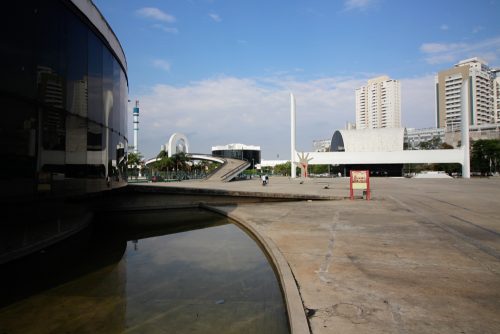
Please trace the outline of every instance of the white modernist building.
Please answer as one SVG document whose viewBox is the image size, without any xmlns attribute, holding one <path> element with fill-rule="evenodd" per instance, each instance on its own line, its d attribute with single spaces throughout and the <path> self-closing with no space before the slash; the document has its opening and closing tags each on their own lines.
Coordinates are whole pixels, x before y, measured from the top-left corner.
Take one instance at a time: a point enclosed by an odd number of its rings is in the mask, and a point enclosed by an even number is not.
<svg viewBox="0 0 500 334">
<path fill-rule="evenodd" d="M 343 132 L 337 131 L 339 138 L 337 146 L 337 151 L 329 152 L 296 152 L 295 138 L 296 110 L 294 97 L 291 93 L 291 158 L 292 166 L 297 166 L 300 158 L 306 156 L 310 165 L 321 164 L 336 165 L 389 164 L 416 163 L 458 163 L 462 164 L 462 178 L 470 178 L 469 135 L 469 128 L 468 113 L 462 110 L 462 145 L 460 149 L 437 150 L 403 150 L 403 145 L 404 129 L 386 129 L 387 133 L 383 142 L 374 139 L 368 132 L 359 132 L 363 138 L 358 138 L 355 131 L 344 130 Z M 468 105 L 469 101 L 469 79 L 468 75 L 464 75 L 461 84 L 461 101 L 463 105 Z M 372 151 L 376 147 L 386 147 L 384 151 Z M 296 178 L 295 168 L 291 168 L 291 177 Z M 334 138 L 332 138 L 332 151 L 335 147 Z M 393 140 L 389 138 L 394 138 L 395 143 L 386 143 Z M 370 144 L 369 141 L 374 141 L 379 144 Z"/>
<path fill-rule="evenodd" d="M 404 134 L 404 128 L 385 128 L 383 129 L 344 130 L 339 130 L 335 132 L 332 138 L 330 149 L 331 152 L 388 152 L 403 151 Z"/>
<path fill-rule="evenodd" d="M 469 116 L 469 125 L 493 124 L 499 121 L 498 117 L 500 108 L 499 104 L 500 82 L 497 77 L 498 70 L 491 69 L 484 60 L 476 57 L 463 60 L 450 69 L 439 72 L 436 78 L 436 95 L 437 127 L 445 128 L 449 131 L 455 131 L 461 127 L 462 119 L 462 110 L 464 106 Z M 462 81 L 467 77 L 469 89 L 467 92 L 468 103 L 463 106 L 461 98 L 462 90 Z"/>
<path fill-rule="evenodd" d="M 397 128 L 401 126 L 401 110 L 400 85 L 399 81 L 391 79 L 387 76 L 381 76 L 367 81 L 367 85 L 359 88 L 355 90 L 356 106 L 356 129 L 391 128 Z"/>
</svg>

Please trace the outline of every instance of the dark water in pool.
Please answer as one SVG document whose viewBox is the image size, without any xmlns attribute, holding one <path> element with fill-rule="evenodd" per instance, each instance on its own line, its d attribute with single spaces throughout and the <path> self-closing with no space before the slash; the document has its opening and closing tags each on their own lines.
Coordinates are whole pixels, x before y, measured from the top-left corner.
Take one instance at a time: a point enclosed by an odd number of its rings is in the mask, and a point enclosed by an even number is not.
<svg viewBox="0 0 500 334">
<path fill-rule="evenodd" d="M 37 254 L 1 267 L 0 333 L 285 333 L 289 332 L 286 311 L 277 278 L 264 253 L 249 235 L 225 218 L 200 210 L 118 214 L 102 218 L 91 230 L 87 230 L 61 244 L 49 248 Z"/>
</svg>

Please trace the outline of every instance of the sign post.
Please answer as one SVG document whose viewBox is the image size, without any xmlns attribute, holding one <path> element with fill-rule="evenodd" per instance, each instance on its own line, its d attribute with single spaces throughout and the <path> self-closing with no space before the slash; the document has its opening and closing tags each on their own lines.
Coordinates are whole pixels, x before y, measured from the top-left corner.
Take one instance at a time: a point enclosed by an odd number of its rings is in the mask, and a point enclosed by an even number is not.
<svg viewBox="0 0 500 334">
<path fill-rule="evenodd" d="M 366 190 L 366 200 L 370 200 L 370 197 L 371 193 L 370 189 L 369 170 L 351 170 L 350 173 L 350 199 L 353 200 L 354 198 L 354 190 Z"/>
</svg>

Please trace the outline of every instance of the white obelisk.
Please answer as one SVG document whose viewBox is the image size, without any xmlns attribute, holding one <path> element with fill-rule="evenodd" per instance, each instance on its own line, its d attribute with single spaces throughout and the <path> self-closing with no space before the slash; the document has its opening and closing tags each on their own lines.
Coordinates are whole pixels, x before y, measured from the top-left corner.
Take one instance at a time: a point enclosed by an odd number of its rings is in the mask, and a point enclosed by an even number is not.
<svg viewBox="0 0 500 334">
<path fill-rule="evenodd" d="M 462 135 L 461 144 L 461 148 L 464 154 L 464 160 L 462 166 L 462 178 L 470 179 L 470 165 L 469 130 L 469 111 L 470 113 L 469 105 L 469 77 L 468 75 L 464 78 L 462 78 L 461 97 L 461 129 Z"/>
<path fill-rule="evenodd" d="M 291 115 L 291 176 L 292 178 L 296 178 L 296 166 L 295 162 L 296 158 L 295 141 L 296 127 L 296 116 L 295 103 L 295 99 L 293 93 L 290 93 L 291 103 L 291 111 L 290 109 Z"/>
</svg>

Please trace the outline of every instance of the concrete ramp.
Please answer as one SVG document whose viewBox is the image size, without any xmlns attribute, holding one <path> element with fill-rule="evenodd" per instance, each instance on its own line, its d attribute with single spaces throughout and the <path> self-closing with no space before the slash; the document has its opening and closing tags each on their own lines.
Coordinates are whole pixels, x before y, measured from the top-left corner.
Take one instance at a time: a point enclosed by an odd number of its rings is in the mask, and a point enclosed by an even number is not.
<svg viewBox="0 0 500 334">
<path fill-rule="evenodd" d="M 245 170 L 251 165 L 250 162 L 242 160 L 229 158 L 224 158 L 225 162 L 222 166 L 209 176 L 207 177 L 206 181 L 213 182 L 226 182 L 230 181 L 239 174 Z"/>
</svg>

